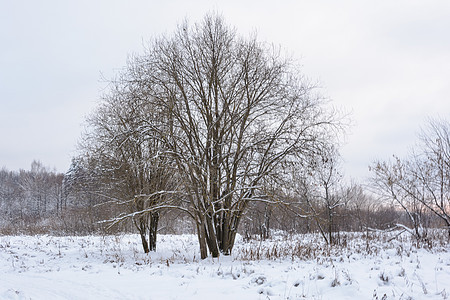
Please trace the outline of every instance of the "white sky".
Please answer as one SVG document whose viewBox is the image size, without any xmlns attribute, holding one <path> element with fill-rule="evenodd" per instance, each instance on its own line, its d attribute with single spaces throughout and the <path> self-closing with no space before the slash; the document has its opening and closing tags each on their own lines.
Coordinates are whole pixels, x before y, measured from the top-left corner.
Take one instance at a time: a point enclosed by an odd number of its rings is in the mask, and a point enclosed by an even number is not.
<svg viewBox="0 0 450 300">
<path fill-rule="evenodd" d="M 93 110 L 104 87 L 100 74 L 109 79 L 124 65 L 128 54 L 141 52 L 143 43 L 155 35 L 170 34 L 185 16 L 193 22 L 200 21 L 206 12 L 216 11 L 223 14 L 227 22 L 244 35 L 257 30 L 260 39 L 279 45 L 299 60 L 307 77 L 320 81 L 324 95 L 332 99 L 335 105 L 351 111 L 354 124 L 342 149 L 345 175 L 359 181 L 369 176 L 368 165 L 377 158 L 386 159 L 395 153 L 403 156 L 416 140 L 416 135 L 428 117 L 450 118 L 450 1 L 383 0 L 373 1 L 294 0 L 290 1 L 136 1 L 85 1 L 14 1 L 0 0 L 0 166 L 11 170 L 28 169 L 34 158 L 63 173 L 67 170 L 83 128 L 84 117 Z"/>
</svg>

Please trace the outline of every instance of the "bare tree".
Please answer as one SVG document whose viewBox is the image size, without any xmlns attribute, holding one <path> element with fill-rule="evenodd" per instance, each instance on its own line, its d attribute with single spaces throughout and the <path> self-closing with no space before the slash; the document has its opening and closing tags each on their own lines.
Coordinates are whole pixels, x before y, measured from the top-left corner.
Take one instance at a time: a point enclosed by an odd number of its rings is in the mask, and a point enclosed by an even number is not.
<svg viewBox="0 0 450 300">
<path fill-rule="evenodd" d="M 190 203 L 190 212 L 196 223 L 202 259 L 206 257 L 208 248 L 213 257 L 231 253 L 238 227 L 250 201 L 270 201 L 264 189 L 264 182 L 276 182 L 280 169 L 284 162 L 310 156 L 325 143 L 335 124 L 334 115 L 326 112 L 323 99 L 314 94 L 314 87 L 301 77 L 299 71 L 290 60 L 282 58 L 278 50 L 259 42 L 253 37 L 246 40 L 236 35 L 235 31 L 226 25 L 219 15 L 207 15 L 202 22 L 191 26 L 185 21 L 171 37 L 164 37 L 151 43 L 141 61 L 149 72 L 142 74 L 142 81 L 163 112 L 168 112 L 168 131 L 159 133 L 176 163 L 184 185 L 184 190 Z"/>
<path fill-rule="evenodd" d="M 421 142 L 419 152 L 414 154 L 411 165 L 413 166 L 410 171 L 411 175 L 415 180 L 414 184 L 411 182 L 410 196 L 416 199 L 428 209 L 441 219 L 447 228 L 450 236 L 450 125 L 447 121 L 441 120 L 430 120 L 427 127 L 422 133 L 420 138 Z"/>
<path fill-rule="evenodd" d="M 112 81 L 110 92 L 104 96 L 101 105 L 87 120 L 89 128 L 80 147 L 82 160 L 91 177 L 95 177 L 96 189 L 91 189 L 91 193 L 97 194 L 108 200 L 104 205 L 121 205 L 128 209 L 109 221 L 113 225 L 129 219 L 133 221 L 140 234 L 144 251 L 147 252 L 156 250 L 156 236 L 158 225 L 160 209 L 167 206 L 168 202 L 174 198 L 165 190 L 175 191 L 173 171 L 161 139 L 153 135 L 154 130 L 148 130 L 148 126 L 158 127 L 161 132 L 161 120 L 162 116 L 135 78 L 136 66 L 131 60 L 128 68 L 123 71 L 116 80 Z"/>
<path fill-rule="evenodd" d="M 378 162 L 370 169 L 374 172 L 374 176 L 371 180 L 371 185 L 375 192 L 383 198 L 386 199 L 391 199 L 405 211 L 412 226 L 414 231 L 414 235 L 419 239 L 423 238 L 424 232 L 420 211 L 421 211 L 421 205 L 416 197 L 411 197 L 411 184 L 414 184 L 414 179 L 408 176 L 410 168 L 407 163 L 401 161 L 398 157 L 394 157 L 396 161 L 392 162 Z"/>
<path fill-rule="evenodd" d="M 315 172 L 318 184 L 322 189 L 322 193 L 319 194 L 318 201 L 324 211 L 325 217 L 323 220 L 323 224 L 326 228 L 327 236 L 324 240 L 329 244 L 334 244 L 333 232 L 338 230 L 334 219 L 339 207 L 344 205 L 347 199 L 340 193 L 338 191 L 339 183 L 343 176 L 339 172 L 339 160 L 340 158 L 337 151 L 333 146 L 329 150 L 325 150 L 321 152 L 318 159 L 315 163 Z M 321 229 L 323 233 L 322 224 L 318 224 Z"/>
<path fill-rule="evenodd" d="M 87 137 L 84 147 L 91 159 L 109 179 L 122 186 L 119 190 L 126 191 L 119 202 L 133 204 L 132 212 L 115 218 L 113 223 L 131 217 L 141 223 L 143 217 L 153 216 L 159 209 L 176 207 L 186 212 L 195 220 L 202 258 L 207 257 L 209 251 L 213 257 L 231 254 L 239 224 L 251 201 L 274 203 L 281 201 L 272 192 L 291 177 L 286 172 L 285 166 L 304 160 L 309 160 L 330 143 L 330 137 L 337 133 L 338 122 L 334 111 L 325 109 L 326 101 L 315 93 L 315 86 L 304 79 L 293 61 L 282 57 L 279 50 L 257 41 L 255 37 L 247 39 L 240 37 L 218 15 L 207 15 L 200 24 L 189 25 L 187 21 L 180 25 L 173 35 L 152 41 L 143 55 L 133 57 L 125 71 L 113 84 L 111 93 L 89 122 L 93 129 Z M 175 198 L 183 202 L 176 204 L 172 202 Z M 145 227 L 138 225 L 140 232 Z M 176 178 L 174 185 L 170 178 Z"/>
<path fill-rule="evenodd" d="M 360 231 L 367 231 L 372 228 L 378 227 L 374 224 L 373 216 L 376 212 L 382 205 L 382 202 L 378 200 L 372 195 L 367 193 L 362 186 L 358 184 L 353 183 L 347 188 L 346 192 L 349 204 L 348 208 L 351 213 L 351 217 L 353 218 L 353 230 Z"/>
<path fill-rule="evenodd" d="M 338 230 L 335 218 L 339 207 L 343 206 L 347 200 L 340 189 L 340 183 L 342 176 L 339 172 L 339 163 L 340 159 L 339 154 L 334 144 L 323 145 L 322 148 L 317 150 L 316 155 L 312 156 L 302 164 L 294 164 L 292 167 L 292 191 L 296 200 L 290 205 L 294 206 L 301 206 L 299 216 L 313 221 L 327 244 L 334 244 L 333 233 Z"/>
<path fill-rule="evenodd" d="M 428 128 L 421 133 L 421 142 L 408 158 L 403 160 L 396 157 L 394 162 L 377 162 L 372 169 L 374 173 L 372 181 L 373 185 L 378 192 L 395 200 L 406 212 L 414 228 L 414 232 L 418 238 L 423 238 L 427 235 L 423 229 L 424 217 L 427 217 L 425 209 L 430 211 L 440 218 L 448 229 L 450 234 L 450 148 L 449 123 L 445 121 L 430 120 Z"/>
</svg>

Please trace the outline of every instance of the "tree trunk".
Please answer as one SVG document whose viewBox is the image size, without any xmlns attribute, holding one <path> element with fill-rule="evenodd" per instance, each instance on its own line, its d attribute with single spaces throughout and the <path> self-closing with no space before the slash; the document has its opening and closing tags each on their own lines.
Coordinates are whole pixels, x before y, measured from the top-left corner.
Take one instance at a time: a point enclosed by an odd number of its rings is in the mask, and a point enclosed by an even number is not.
<svg viewBox="0 0 450 300">
<path fill-rule="evenodd" d="M 146 234 L 145 229 L 141 230 L 141 229 L 139 230 L 142 243 L 143 248 L 145 253 L 149 253 L 149 246 L 146 238 Z"/>
<path fill-rule="evenodd" d="M 141 216 L 140 218 L 139 216 L 138 222 L 134 221 L 134 223 L 138 230 L 140 235 L 144 252 L 147 253 L 149 252 L 149 247 L 148 242 L 146 237 L 147 227 L 147 217 L 145 216 Z"/>
<path fill-rule="evenodd" d="M 234 246 L 237 230 L 237 229 L 239 225 L 240 217 L 238 216 L 232 216 L 234 217 L 230 218 L 230 222 L 228 234 L 227 248 L 224 249 L 224 254 L 227 255 L 231 255 L 231 252 Z"/>
<path fill-rule="evenodd" d="M 206 228 L 205 226 L 206 237 L 206 241 L 210 252 L 213 258 L 214 257 L 219 257 L 220 253 L 218 245 L 218 237 L 215 233 L 212 217 L 206 216 L 205 218 Z"/>
<path fill-rule="evenodd" d="M 200 249 L 200 253 L 201 259 L 203 259 L 207 258 L 208 255 L 207 250 L 206 239 L 206 235 L 205 230 L 203 224 L 199 224 L 198 222 L 196 223 L 197 227 L 197 232 L 199 243 Z"/>
<path fill-rule="evenodd" d="M 229 212 L 223 214 L 223 220 L 221 221 L 222 229 L 221 228 L 222 234 L 216 238 L 221 241 L 218 242 L 220 251 L 225 255 L 231 255 L 232 249 L 233 248 L 236 236 L 236 230 L 239 224 L 239 215 L 233 215 Z"/>
<path fill-rule="evenodd" d="M 222 233 L 221 238 L 222 240 L 220 246 L 221 244 L 221 249 L 220 249 L 224 255 L 230 255 L 231 253 L 230 240 L 230 225 L 231 227 L 230 221 L 229 212 L 224 213 L 224 219 L 222 222 Z"/>
<path fill-rule="evenodd" d="M 157 232 L 159 219 L 159 213 L 157 212 L 155 212 L 150 214 L 149 219 L 149 251 L 156 251 Z"/>
<path fill-rule="evenodd" d="M 264 213 L 264 221 L 262 233 L 262 240 L 265 240 L 270 237 L 270 220 L 272 213 L 272 209 L 268 203 L 266 203 Z"/>
<path fill-rule="evenodd" d="M 333 233 L 333 225 L 332 212 L 330 208 L 328 206 L 328 228 L 329 240 L 329 244 L 334 244 Z"/>
</svg>

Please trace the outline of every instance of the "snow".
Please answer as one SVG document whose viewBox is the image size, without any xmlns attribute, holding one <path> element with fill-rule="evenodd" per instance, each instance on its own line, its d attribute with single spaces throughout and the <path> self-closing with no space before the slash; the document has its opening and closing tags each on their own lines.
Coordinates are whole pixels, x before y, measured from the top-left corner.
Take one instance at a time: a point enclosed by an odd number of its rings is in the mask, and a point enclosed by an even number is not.
<svg viewBox="0 0 450 300">
<path fill-rule="evenodd" d="M 158 235 L 157 253 L 143 254 L 138 235 L 68 237 L 42 236 L 0 236 L 0 299 L 213 299 L 430 299 L 447 299 L 450 292 L 450 248 L 445 243 L 426 248 L 416 246 L 407 233 L 378 233 L 368 241 L 362 234 L 341 234 L 340 246 L 326 247 L 317 235 L 289 235 L 277 234 L 270 240 L 245 242 L 239 236 L 232 256 L 200 260 L 196 235 Z"/>
</svg>

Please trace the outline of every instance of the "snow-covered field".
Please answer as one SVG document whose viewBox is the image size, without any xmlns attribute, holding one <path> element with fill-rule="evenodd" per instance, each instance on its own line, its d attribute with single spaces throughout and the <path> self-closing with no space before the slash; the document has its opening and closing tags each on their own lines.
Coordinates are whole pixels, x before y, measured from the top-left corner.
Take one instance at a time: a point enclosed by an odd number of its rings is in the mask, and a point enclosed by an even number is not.
<svg viewBox="0 0 450 300">
<path fill-rule="evenodd" d="M 316 235 L 284 236 L 280 234 L 268 241 L 261 242 L 257 241 L 245 242 L 238 237 L 233 256 L 199 261 L 196 235 L 158 235 L 158 252 L 147 255 L 142 252 L 138 235 L 69 237 L 39 236 L 0 236 L 0 299 L 213 299 L 396 299 L 447 299 L 450 295 L 450 248 L 444 243 L 436 243 L 428 249 L 416 248 L 408 235 L 376 234 L 370 238 L 370 243 L 360 234 L 341 234 L 341 245 L 328 249 Z"/>
</svg>

